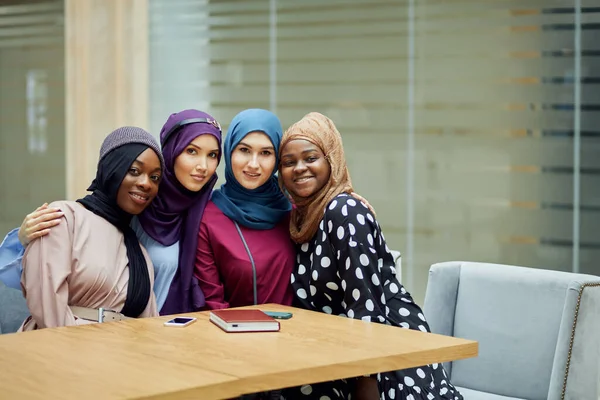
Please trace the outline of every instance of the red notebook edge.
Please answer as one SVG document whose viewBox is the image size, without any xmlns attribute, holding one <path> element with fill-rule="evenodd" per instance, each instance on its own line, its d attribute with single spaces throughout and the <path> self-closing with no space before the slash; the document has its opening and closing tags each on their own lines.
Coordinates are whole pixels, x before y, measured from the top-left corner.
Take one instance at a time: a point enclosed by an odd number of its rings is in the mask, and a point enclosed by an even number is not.
<svg viewBox="0 0 600 400">
<path fill-rule="evenodd" d="M 261 332 L 279 332 L 281 328 L 280 322 L 265 314 L 260 310 L 250 309 L 242 310 L 236 310 L 224 309 L 222 310 L 214 310 L 210 312 L 209 321 L 227 333 L 238 333 Z M 236 330 L 226 325 L 231 324 L 236 324 L 238 323 L 242 324 L 247 323 L 263 323 L 276 324 L 277 329 L 258 330 L 254 329 L 243 329 Z M 224 315 L 227 320 L 226 321 L 223 317 Z M 241 314 L 238 312 L 244 312 Z"/>
<path fill-rule="evenodd" d="M 269 316 L 262 311 L 258 309 L 222 309 L 220 310 L 214 310 L 210 312 L 215 315 L 227 323 L 256 322 L 277 322 L 275 319 Z"/>
</svg>

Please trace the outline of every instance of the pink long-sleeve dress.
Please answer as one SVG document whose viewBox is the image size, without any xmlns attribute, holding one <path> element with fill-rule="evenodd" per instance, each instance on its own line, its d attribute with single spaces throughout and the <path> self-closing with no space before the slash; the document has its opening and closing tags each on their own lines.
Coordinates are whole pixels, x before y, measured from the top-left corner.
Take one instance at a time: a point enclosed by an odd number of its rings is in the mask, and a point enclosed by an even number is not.
<svg viewBox="0 0 600 400">
<path fill-rule="evenodd" d="M 69 306 L 76 306 L 92 308 L 104 308 L 118 312 L 123 308 L 127 294 L 129 276 L 128 259 L 123 234 L 105 219 L 89 211 L 79 203 L 71 201 L 59 201 L 50 204 L 50 207 L 59 207 L 64 213 L 64 219 L 45 236 L 32 242 L 27 248 L 23 260 L 23 270 L 21 284 L 31 315 L 24 323 L 20 330 L 25 331 L 44 328 L 88 324 L 92 322 L 78 318 L 72 312 Z M 152 290 L 146 309 L 139 317 L 149 317 L 158 315 L 154 294 Z M 145 249 L 141 247 L 149 270 L 150 279 L 153 286 L 153 265 Z"/>
</svg>

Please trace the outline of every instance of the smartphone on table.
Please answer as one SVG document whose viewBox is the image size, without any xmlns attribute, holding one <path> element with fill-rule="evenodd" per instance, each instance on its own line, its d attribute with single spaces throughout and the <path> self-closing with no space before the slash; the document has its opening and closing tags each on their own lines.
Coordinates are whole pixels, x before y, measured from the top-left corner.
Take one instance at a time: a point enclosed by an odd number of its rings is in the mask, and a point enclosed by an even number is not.
<svg viewBox="0 0 600 400">
<path fill-rule="evenodd" d="M 185 327 L 195 322 L 197 318 L 189 317 L 176 317 L 164 323 L 164 326 L 173 327 Z"/>
<path fill-rule="evenodd" d="M 292 318 L 293 314 L 289 312 L 282 312 L 268 311 L 264 311 L 264 313 L 271 317 L 275 319 L 288 319 Z"/>
</svg>

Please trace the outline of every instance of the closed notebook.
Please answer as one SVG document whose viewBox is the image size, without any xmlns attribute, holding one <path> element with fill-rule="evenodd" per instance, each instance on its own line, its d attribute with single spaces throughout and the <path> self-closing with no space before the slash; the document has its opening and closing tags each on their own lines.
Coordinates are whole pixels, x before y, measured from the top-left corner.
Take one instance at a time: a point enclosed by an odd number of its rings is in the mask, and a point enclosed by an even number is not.
<svg viewBox="0 0 600 400">
<path fill-rule="evenodd" d="M 215 310 L 210 312 L 210 321 L 222 329 L 227 332 L 275 332 L 280 330 L 280 325 L 278 321 L 259 310 L 255 309 L 225 309 L 221 310 Z"/>
</svg>

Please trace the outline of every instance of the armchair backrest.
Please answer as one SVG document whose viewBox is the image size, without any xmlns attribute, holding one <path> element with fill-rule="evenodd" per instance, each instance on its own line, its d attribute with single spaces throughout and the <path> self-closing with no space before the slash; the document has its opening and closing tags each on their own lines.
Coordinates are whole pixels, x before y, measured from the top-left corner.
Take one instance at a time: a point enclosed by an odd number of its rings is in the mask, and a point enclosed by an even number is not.
<svg viewBox="0 0 600 400">
<path fill-rule="evenodd" d="M 29 311 L 27 307 L 25 299 L 20 291 L 6 286 L 0 280 L 0 334 L 3 334 L 16 332 L 23 322 L 29 315 Z"/>
<path fill-rule="evenodd" d="M 458 386 L 505 396 L 530 399 L 558 399 L 562 397 L 563 383 L 569 356 L 571 367 L 583 372 L 580 366 L 573 363 L 574 358 L 585 363 L 583 354 L 573 355 L 573 347 L 570 343 L 575 317 L 575 308 L 579 300 L 581 306 L 580 292 L 588 288 L 585 311 L 580 308 L 579 318 L 592 327 L 595 323 L 588 320 L 594 312 L 600 322 L 600 278 L 594 276 L 504 265 L 466 262 L 437 263 L 431 267 L 425 302 L 424 311 L 433 332 L 479 341 L 479 356 L 473 359 L 456 361 L 447 367 L 453 383 Z M 587 361 L 589 372 L 598 376 L 598 344 L 600 333 L 596 333 L 596 340 L 592 341 L 588 332 L 586 339 L 581 334 L 579 340 L 596 358 Z"/>
</svg>

